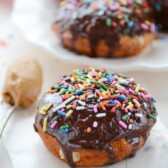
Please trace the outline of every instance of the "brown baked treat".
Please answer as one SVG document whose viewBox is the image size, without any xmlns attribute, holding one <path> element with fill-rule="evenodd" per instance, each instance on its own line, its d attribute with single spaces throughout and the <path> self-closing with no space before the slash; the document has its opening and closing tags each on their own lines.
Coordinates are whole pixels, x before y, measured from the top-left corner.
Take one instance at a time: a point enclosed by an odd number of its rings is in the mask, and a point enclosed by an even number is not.
<svg viewBox="0 0 168 168">
<path fill-rule="evenodd" d="M 121 74 L 115 74 L 104 69 L 100 70 L 91 69 L 80 70 L 76 70 L 69 75 L 64 76 L 53 86 L 45 93 L 38 106 L 36 119 L 34 125 L 36 130 L 42 139 L 45 145 L 54 155 L 68 163 L 71 167 L 82 166 L 99 166 L 114 163 L 123 159 L 134 155 L 136 151 L 142 148 L 149 134 L 151 129 L 155 123 L 157 114 L 156 109 L 153 103 L 155 100 L 146 92 L 144 88 L 134 82 L 133 78 L 129 78 Z"/>
<path fill-rule="evenodd" d="M 168 16 L 168 1 L 166 0 L 148 0 L 149 2 L 149 3 L 153 9 L 153 13 L 154 17 L 155 20 L 157 25 L 158 25 L 160 29 L 164 31 L 168 31 L 168 18 L 167 20 Z"/>
<path fill-rule="evenodd" d="M 63 46 L 71 50 L 80 54 L 84 54 L 88 55 L 92 57 L 126 57 L 135 55 L 139 53 L 150 44 L 154 37 L 154 26 L 151 21 L 151 14 L 149 6 L 145 0 L 136 1 L 120 0 L 116 1 L 112 0 L 109 1 L 105 0 L 93 0 L 95 1 L 87 0 L 88 1 L 80 0 L 62 0 L 57 10 L 57 15 L 56 20 L 54 24 L 53 29 L 59 36 L 61 40 Z"/>
</svg>

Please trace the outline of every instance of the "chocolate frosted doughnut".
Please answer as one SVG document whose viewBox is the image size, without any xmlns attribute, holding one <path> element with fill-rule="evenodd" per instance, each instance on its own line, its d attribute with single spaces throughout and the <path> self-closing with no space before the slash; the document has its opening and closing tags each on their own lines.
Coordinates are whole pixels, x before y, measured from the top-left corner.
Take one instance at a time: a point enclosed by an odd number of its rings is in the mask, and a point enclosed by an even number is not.
<svg viewBox="0 0 168 168">
<path fill-rule="evenodd" d="M 125 57 L 135 55 L 141 52 L 144 48 L 150 44 L 153 39 L 154 35 L 154 26 L 151 21 L 151 13 L 148 4 L 145 0 L 132 1 L 128 0 L 93 0 L 95 1 L 87 0 L 62 0 L 61 3 L 58 3 L 57 15 L 56 20 L 53 27 L 54 31 L 59 34 L 63 46 L 75 52 L 88 55 L 92 57 Z"/>
<path fill-rule="evenodd" d="M 161 29 L 161 30 L 168 31 L 168 18 L 167 20 L 168 16 L 168 1 L 166 0 L 148 0 L 149 2 L 149 3 L 153 9 L 153 12 L 154 18 L 156 22 L 156 24 L 158 24 Z"/>
<path fill-rule="evenodd" d="M 142 148 L 149 135 L 151 129 L 155 123 L 157 114 L 156 109 L 153 103 L 155 100 L 151 95 L 146 92 L 144 88 L 134 82 L 134 79 L 123 75 L 124 74 L 115 74 L 104 69 L 100 70 L 91 69 L 75 70 L 69 75 L 64 76 L 45 93 L 40 102 L 37 110 L 37 114 L 34 126 L 46 146 L 54 155 L 68 163 L 71 167 L 82 166 L 99 166 L 114 163 L 128 157 L 132 156 L 141 148 Z"/>
</svg>

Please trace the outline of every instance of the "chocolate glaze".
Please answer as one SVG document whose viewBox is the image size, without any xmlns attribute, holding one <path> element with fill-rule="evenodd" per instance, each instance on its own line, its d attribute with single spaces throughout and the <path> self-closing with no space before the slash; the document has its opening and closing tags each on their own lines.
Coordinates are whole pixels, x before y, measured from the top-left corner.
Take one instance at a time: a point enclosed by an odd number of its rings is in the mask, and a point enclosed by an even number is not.
<svg viewBox="0 0 168 168">
<path fill-rule="evenodd" d="M 168 1 L 166 0 L 148 0 L 149 2 L 149 3 L 153 9 L 153 13 L 156 23 L 157 24 L 158 24 L 161 29 L 165 31 L 168 31 L 168 18 L 167 20 L 168 16 Z"/>
<path fill-rule="evenodd" d="M 109 164 L 116 162 L 114 156 L 114 152 L 111 145 L 112 142 L 119 140 L 126 137 L 127 142 L 133 144 L 134 148 L 131 155 L 134 155 L 137 150 L 138 145 L 140 141 L 140 136 L 142 136 L 146 142 L 150 128 L 157 122 L 146 115 L 150 114 L 157 115 L 156 111 L 152 102 L 152 98 L 144 99 L 140 93 L 147 95 L 147 93 L 142 87 L 140 92 L 128 93 L 119 93 L 128 96 L 132 95 L 137 97 L 140 104 L 141 104 L 141 108 L 137 109 L 138 108 L 133 107 L 130 118 L 133 119 L 132 129 L 124 128 L 120 126 L 118 122 L 119 122 L 126 113 L 119 108 L 114 112 L 109 111 L 114 105 L 110 103 L 107 107 L 106 111 L 103 111 L 99 105 L 98 108 L 98 113 L 95 113 L 92 107 L 93 105 L 97 104 L 99 97 L 95 97 L 90 99 L 86 98 L 86 110 L 73 110 L 72 115 L 67 118 L 60 116 L 57 112 L 53 112 L 53 109 L 62 103 L 62 95 L 58 93 L 46 93 L 42 98 L 40 102 L 38 108 L 38 112 L 45 105 L 49 103 L 53 103 L 53 107 L 48 110 L 46 116 L 39 113 L 37 114 L 35 124 L 40 124 L 41 127 L 43 127 L 43 122 L 44 118 L 48 117 L 48 122 L 47 126 L 46 133 L 56 138 L 61 146 L 68 163 L 71 167 L 75 167 L 72 158 L 72 151 L 75 149 L 84 149 L 101 150 L 105 150 L 108 152 L 110 160 L 109 159 Z M 77 81 L 76 79 L 73 83 L 70 79 L 71 75 L 63 76 L 60 81 L 64 83 L 65 82 L 73 85 L 81 83 L 82 85 L 82 80 Z M 134 90 L 137 85 L 134 81 L 130 81 L 128 85 L 124 84 L 119 84 L 128 90 L 130 89 Z M 58 116 L 58 123 L 55 128 L 50 128 L 51 120 L 56 116 Z M 68 133 L 62 133 L 60 130 L 60 126 L 67 124 L 70 126 Z M 109 82 L 104 82 L 108 89 L 113 88 L 117 91 L 117 85 L 113 85 Z M 112 81 L 119 81 L 119 78 L 124 76 L 120 74 L 117 79 L 116 75 L 112 75 Z M 95 115 L 99 113 L 106 113 L 106 117 L 97 118 Z M 79 72 L 86 77 L 89 71 L 83 70 Z M 98 122 L 98 126 L 94 129 L 93 125 L 94 120 Z M 140 119 L 134 115 L 137 113 L 143 114 Z M 92 92 L 96 89 L 100 89 L 99 85 L 96 85 Z M 91 128 L 91 132 L 89 133 L 85 130 L 89 127 Z M 68 103 L 73 105 L 73 103 L 78 100 L 76 99 Z M 55 88 L 58 84 L 51 87 L 51 90 Z M 114 93 L 113 96 L 119 95 L 118 93 Z M 129 81 L 130 78 L 124 78 Z M 122 103 L 122 100 L 116 99 L 119 101 Z M 68 109 L 65 109 L 66 114 L 67 113 Z M 96 72 L 101 72 L 97 70 Z M 56 90 L 59 92 L 59 89 Z M 144 104 L 145 101 L 146 107 Z M 123 122 L 129 122 L 128 121 Z"/>
<path fill-rule="evenodd" d="M 151 33 L 154 25 L 149 22 L 148 28 L 146 31 L 141 25 L 141 24 L 151 20 L 151 16 L 150 9 L 147 4 L 145 0 L 141 0 L 144 2 L 140 4 L 135 2 L 131 2 L 124 4 L 118 1 L 111 1 L 113 6 L 116 8 L 110 9 L 109 5 L 107 5 L 107 1 L 98 0 L 94 0 L 88 4 L 74 7 L 68 10 L 66 5 L 59 5 L 58 9 L 56 21 L 55 23 L 59 25 L 59 32 L 61 37 L 63 36 L 61 35 L 69 29 L 72 35 L 71 40 L 71 44 L 74 46 L 74 42 L 79 38 L 86 39 L 89 41 L 91 50 L 92 51 L 90 56 L 95 57 L 96 55 L 96 49 L 100 41 L 104 40 L 109 49 L 109 53 L 108 53 L 107 57 L 111 57 L 115 51 L 121 47 L 119 42 L 122 36 L 128 36 L 132 37 L 137 36 L 142 36 L 147 33 Z M 107 20 L 111 20 L 111 24 L 107 26 Z M 67 2 L 67 4 L 73 4 L 66 0 L 62 2 Z M 98 5 L 97 9 L 93 8 L 93 5 Z M 138 9 L 141 12 L 138 15 Z M 133 23 L 133 26 L 130 26 L 131 22 Z M 73 51 L 75 51 L 75 47 L 72 48 Z M 83 2 L 82 0 L 78 2 Z"/>
<path fill-rule="evenodd" d="M 38 130 L 35 124 L 33 124 L 33 127 L 36 133 L 37 132 L 38 134 Z"/>
</svg>

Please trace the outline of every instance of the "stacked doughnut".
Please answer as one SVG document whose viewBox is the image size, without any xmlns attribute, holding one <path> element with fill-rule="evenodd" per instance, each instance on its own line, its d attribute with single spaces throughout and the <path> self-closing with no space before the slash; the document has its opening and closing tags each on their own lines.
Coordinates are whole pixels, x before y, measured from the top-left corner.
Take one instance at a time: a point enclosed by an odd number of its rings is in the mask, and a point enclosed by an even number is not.
<svg viewBox="0 0 168 168">
<path fill-rule="evenodd" d="M 80 54 L 84 54 L 88 55 L 92 57 L 126 57 L 135 55 L 139 53 L 150 44 L 154 37 L 154 25 L 151 21 L 151 11 L 148 3 L 144 0 L 93 0 L 63 0 L 58 3 L 57 15 L 56 20 L 53 27 L 54 31 L 58 34 L 64 47 L 72 51 L 76 52 Z"/>
<path fill-rule="evenodd" d="M 45 145 L 54 155 L 68 163 L 72 167 L 100 166 L 114 163 L 123 159 L 134 155 L 138 150 L 142 148 L 149 135 L 151 129 L 156 122 L 157 111 L 154 104 L 155 100 L 145 89 L 135 82 L 133 78 L 130 78 L 122 74 L 116 74 L 105 69 L 99 70 L 95 70 L 93 67 L 88 69 L 80 70 L 74 70 L 71 74 L 62 76 L 60 80 L 56 83 L 45 93 L 40 102 L 37 110 L 37 114 L 34 126 L 36 130 L 42 139 Z"/>
</svg>

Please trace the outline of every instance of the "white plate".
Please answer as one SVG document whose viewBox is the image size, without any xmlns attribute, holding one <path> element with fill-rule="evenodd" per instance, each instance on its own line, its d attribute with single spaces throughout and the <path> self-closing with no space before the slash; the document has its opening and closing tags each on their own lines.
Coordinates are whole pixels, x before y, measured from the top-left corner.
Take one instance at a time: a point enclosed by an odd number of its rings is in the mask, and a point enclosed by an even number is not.
<svg viewBox="0 0 168 168">
<path fill-rule="evenodd" d="M 53 54 L 53 56 L 61 60 L 76 64 L 83 64 L 91 66 L 113 68 L 113 70 L 127 71 L 134 70 L 168 70 L 168 37 L 160 41 L 156 41 L 148 48 L 144 52 L 139 55 L 135 57 L 122 59 L 114 59 L 90 58 L 86 56 L 80 56 L 65 49 L 61 45 L 58 40 L 52 32 L 51 27 L 52 23 L 54 22 L 55 16 L 56 11 L 55 0 L 49 0 L 51 1 L 45 0 L 15 0 L 14 11 L 13 9 L 12 18 L 13 22 L 18 26 L 25 37 L 31 42 L 45 48 Z"/>
<path fill-rule="evenodd" d="M 37 133 L 33 130 L 33 126 L 35 115 L 35 105 L 29 109 L 21 110 L 16 110 L 12 116 L 7 126 L 3 135 L 4 141 L 4 147 L 7 149 L 2 151 L 0 148 L 0 153 L 3 152 L 3 154 L 0 154 L 0 161 L 9 158 L 12 164 L 13 168 L 47 168 L 45 167 L 54 168 L 68 168 L 68 165 L 56 158 L 46 149 Z M 168 126 L 167 117 L 168 119 L 167 106 L 167 98 L 168 92 L 167 85 L 168 73 L 153 73 L 145 72 L 147 73 L 137 72 L 130 72 L 126 75 L 132 76 L 146 88 L 158 101 L 156 105 L 160 117 L 163 122 L 162 122 L 159 120 L 154 128 L 152 129 L 151 134 L 147 142 L 142 150 L 138 152 L 136 157 L 131 159 L 124 160 L 116 164 L 105 167 L 108 168 L 159 168 L 168 168 L 168 161 L 167 157 L 168 149 L 168 130 L 163 125 L 163 123 Z M 43 61 L 45 71 L 44 75 L 45 83 L 45 88 L 43 89 L 43 93 L 51 84 L 51 79 L 57 79 L 62 73 L 61 67 L 64 67 L 64 71 L 69 72 L 76 66 L 71 67 L 71 66 L 67 64 L 61 64 L 55 60 L 55 62 L 50 58 L 45 58 Z M 2 105 L 0 108 L 0 114 L 5 114 L 9 107 Z M 10 167 L 5 167 L 4 165 L 0 165 L 1 168 L 12 168 Z M 8 161 L 6 164 L 10 163 Z"/>
</svg>

